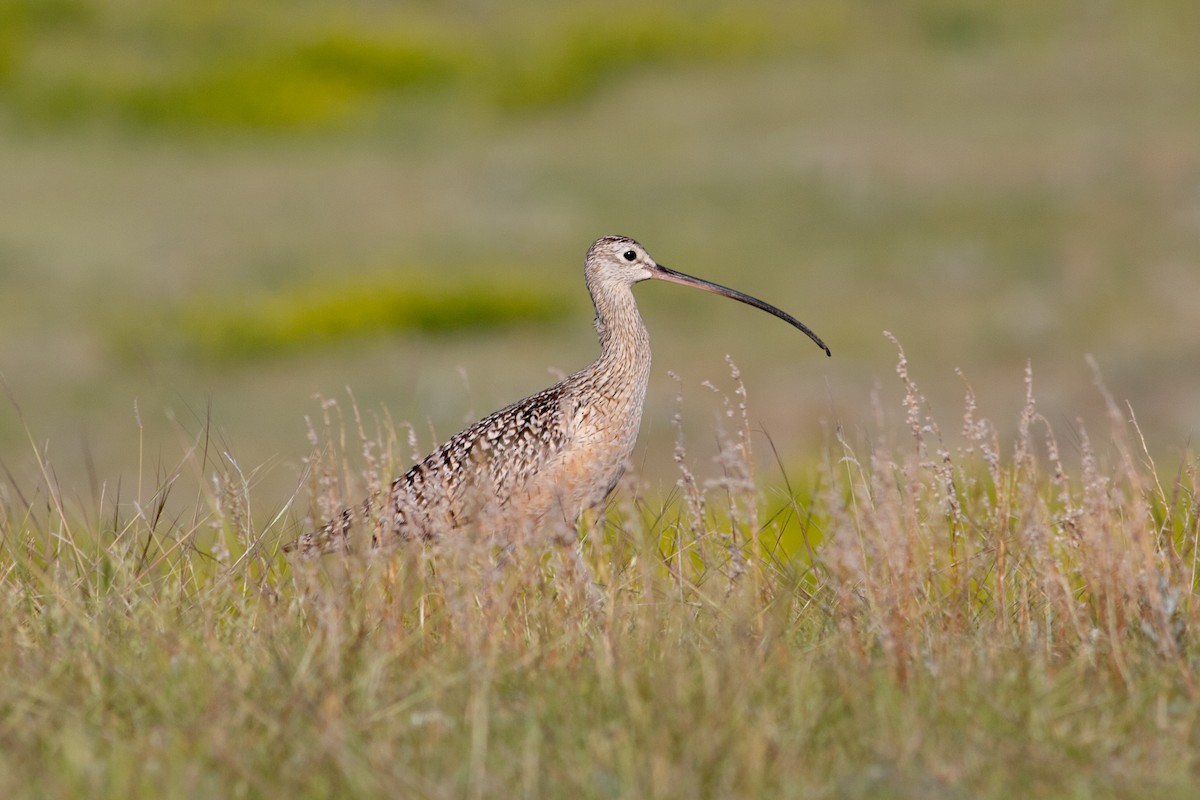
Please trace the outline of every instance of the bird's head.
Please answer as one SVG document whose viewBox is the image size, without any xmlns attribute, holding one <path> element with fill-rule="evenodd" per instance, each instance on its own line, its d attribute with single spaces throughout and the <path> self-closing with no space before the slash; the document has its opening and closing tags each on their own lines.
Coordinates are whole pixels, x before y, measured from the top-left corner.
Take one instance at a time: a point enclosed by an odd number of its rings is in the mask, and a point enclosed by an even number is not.
<svg viewBox="0 0 1200 800">
<path fill-rule="evenodd" d="M 585 262 L 585 274 L 589 285 L 612 282 L 628 286 L 650 278 L 659 267 L 643 246 L 631 238 L 619 236 L 604 236 L 594 242 L 588 252 Z"/>
<path fill-rule="evenodd" d="M 730 288 L 670 269 L 656 262 L 638 242 L 628 237 L 616 236 L 604 236 L 594 242 L 588 252 L 585 262 L 585 276 L 589 290 L 595 299 L 598 292 L 612 292 L 619 288 L 627 289 L 635 283 L 649 279 L 655 279 L 700 289 L 748 304 L 782 319 L 808 335 L 827 355 L 831 355 L 829 348 L 811 329 L 787 313 L 763 301 Z"/>
</svg>

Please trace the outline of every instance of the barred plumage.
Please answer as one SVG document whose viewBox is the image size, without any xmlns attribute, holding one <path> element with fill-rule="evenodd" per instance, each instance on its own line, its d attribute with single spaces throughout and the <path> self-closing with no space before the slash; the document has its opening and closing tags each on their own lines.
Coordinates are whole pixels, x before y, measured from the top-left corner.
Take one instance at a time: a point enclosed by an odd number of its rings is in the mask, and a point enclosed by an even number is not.
<svg viewBox="0 0 1200 800">
<path fill-rule="evenodd" d="M 674 271 L 655 263 L 636 240 L 608 235 L 592 244 L 585 260 L 585 281 L 596 309 L 595 323 L 602 351 L 596 362 L 553 386 L 487 416 L 456 435 L 389 485 L 386 497 L 369 498 L 355 509 L 347 509 L 324 527 L 284 547 L 307 554 L 349 549 L 355 524 L 365 524 L 374 546 L 407 539 L 428 539 L 471 524 L 484 525 L 506 540 L 555 527 L 557 534 L 573 533 L 573 523 L 586 509 L 601 502 L 616 484 L 632 451 L 640 424 L 651 359 L 649 340 L 631 291 L 632 284 L 652 278 L 696 287 L 739 300 L 778 316 L 806 333 L 829 355 L 829 350 L 811 330 L 782 311 L 748 295 Z"/>
</svg>

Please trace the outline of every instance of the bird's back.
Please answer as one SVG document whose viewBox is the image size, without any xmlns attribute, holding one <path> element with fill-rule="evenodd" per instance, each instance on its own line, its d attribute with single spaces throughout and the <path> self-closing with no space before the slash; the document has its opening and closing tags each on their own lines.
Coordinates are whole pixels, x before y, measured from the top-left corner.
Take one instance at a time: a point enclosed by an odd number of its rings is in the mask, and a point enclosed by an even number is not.
<svg viewBox="0 0 1200 800">
<path fill-rule="evenodd" d="M 391 483 L 386 492 L 366 500 L 359 508 L 347 509 L 318 531 L 305 535 L 288 548 L 311 554 L 349 549 L 356 529 L 375 546 L 411 539 L 429 539 L 471 525 L 503 533 L 507 539 L 548 526 L 569 527 L 583 510 L 603 500 L 621 475 L 636 439 L 646 381 L 611 380 L 598 363 L 547 389 L 489 415 L 459 433 Z"/>
<path fill-rule="evenodd" d="M 561 383 L 491 414 L 458 433 L 390 484 L 386 492 L 368 499 L 357 509 L 347 509 L 321 529 L 300 538 L 291 548 L 308 554 L 349 549 L 356 526 L 369 531 L 372 544 L 379 545 L 409 539 L 428 539 L 501 513 L 521 513 L 533 519 L 544 515 L 545 508 L 518 508 L 543 466 L 564 450 L 570 439 L 570 404 Z"/>
</svg>

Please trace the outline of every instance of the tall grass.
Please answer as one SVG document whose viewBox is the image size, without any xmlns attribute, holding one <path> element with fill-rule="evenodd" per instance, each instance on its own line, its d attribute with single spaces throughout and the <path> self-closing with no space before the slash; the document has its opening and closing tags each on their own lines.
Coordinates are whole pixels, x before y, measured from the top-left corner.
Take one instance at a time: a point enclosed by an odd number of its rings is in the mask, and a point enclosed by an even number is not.
<svg viewBox="0 0 1200 800">
<path fill-rule="evenodd" d="M 10 480 L 0 495 L 0 791 L 6 796 L 112 796 L 699 797 L 837 797 L 1191 796 L 1198 780 L 1194 624 L 1200 481 L 1193 456 L 1167 477 L 1148 460 L 1127 414 L 1114 403 L 1102 438 L 1075 422 L 1064 446 L 1038 413 L 1030 377 L 1016 441 L 1001 443 L 969 387 L 959 430 L 946 433 L 932 417 L 900 351 L 901 424 L 892 424 L 881 400 L 875 429 L 858 437 L 838 426 L 812 479 L 774 492 L 755 473 L 744 389 L 736 382 L 716 464 L 694 465 L 681 441 L 677 489 L 660 498 L 629 476 L 609 507 L 581 525 L 580 563 L 557 547 L 502 550 L 463 537 L 368 554 L 285 562 L 278 545 L 403 467 L 416 449 L 411 431 L 328 402 L 312 424 L 314 449 L 296 498 L 263 516 L 252 473 L 202 435 L 187 443 L 179 464 L 80 500 L 45 464 L 36 487 Z"/>
</svg>

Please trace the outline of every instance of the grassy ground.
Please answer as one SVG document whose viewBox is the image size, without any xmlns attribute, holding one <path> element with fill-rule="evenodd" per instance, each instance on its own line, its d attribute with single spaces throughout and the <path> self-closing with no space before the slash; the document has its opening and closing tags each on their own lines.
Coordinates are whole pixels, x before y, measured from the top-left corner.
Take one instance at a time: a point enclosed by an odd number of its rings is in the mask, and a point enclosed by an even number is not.
<svg viewBox="0 0 1200 800">
<path fill-rule="evenodd" d="M 0 794 L 20 794 L 514 796 L 1192 796 L 1197 778 L 1194 619 L 1200 366 L 1194 311 L 1200 307 L 1200 20 L 1195 2 L 851 2 L 645 3 L 163 3 L 140 0 L 0 0 L 0 496 L 0 659 Z M 286 564 L 277 545 L 465 423 L 585 364 L 596 350 L 579 268 L 587 243 L 605 232 L 637 236 L 666 264 L 761 296 L 808 322 L 834 349 L 831 361 L 763 314 L 677 287 L 638 287 L 656 357 L 635 473 L 606 519 L 585 526 L 584 558 L 607 597 L 595 607 L 559 552 L 520 552 L 501 569 L 469 543 L 340 563 Z M 889 379 L 896 353 L 883 329 L 906 344 L 929 401 Z M 746 433 L 725 353 L 740 367 L 753 415 Z M 1036 414 L 1025 413 L 1027 364 L 1037 386 Z M 419 446 L 394 433 L 392 420 L 412 420 Z M 338 398 L 328 430 L 314 396 Z M 975 387 L 969 419 L 959 420 L 965 381 Z M 1096 389 L 1092 353 L 1115 401 Z M 310 423 L 324 454 L 308 463 Z"/>
<path fill-rule="evenodd" d="M 1200 465 L 1194 459 L 1163 484 L 1117 408 L 1104 435 L 1077 430 L 1079 457 L 1066 457 L 1031 397 L 1019 417 L 1016 449 L 1005 448 L 968 400 L 960 435 L 940 432 L 900 359 L 908 424 L 879 429 L 868 446 L 832 439 L 820 470 L 791 482 L 792 495 L 764 497 L 751 471 L 749 429 L 738 393 L 715 476 L 695 471 L 681 446 L 678 493 L 664 502 L 628 479 L 607 513 L 583 526 L 584 574 L 561 550 L 522 546 L 504 556 L 466 535 L 380 554 L 287 563 L 277 548 L 343 479 L 369 483 L 404 444 L 391 435 L 365 437 L 332 405 L 311 464 L 312 488 L 271 518 L 254 516 L 252 480 L 202 440 L 175 471 L 133 488 L 114 513 L 108 500 L 79 504 L 53 482 L 5 490 L 2 534 L 0 786 L 6 797 L 109 796 L 699 797 L 1190 797 L 1200 781 L 1195 589 L 1200 558 Z"/>
</svg>

